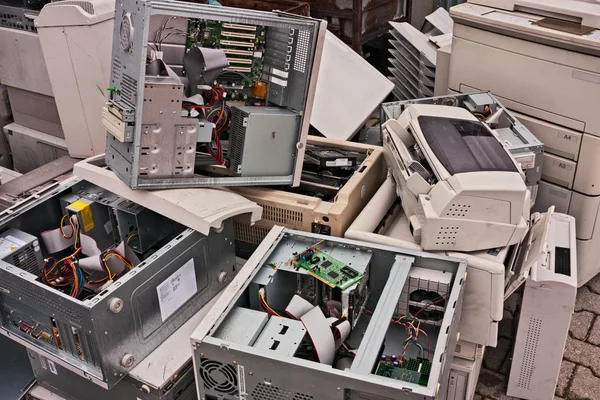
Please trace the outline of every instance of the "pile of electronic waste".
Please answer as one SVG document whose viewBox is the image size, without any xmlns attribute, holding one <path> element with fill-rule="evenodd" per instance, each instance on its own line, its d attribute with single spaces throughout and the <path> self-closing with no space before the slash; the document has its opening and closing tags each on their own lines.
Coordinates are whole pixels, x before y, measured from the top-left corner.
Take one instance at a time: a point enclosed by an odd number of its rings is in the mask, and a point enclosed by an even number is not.
<svg viewBox="0 0 600 400">
<path fill-rule="evenodd" d="M 61 129 L 54 134 L 29 132 L 53 126 L 40 115 L 23 114 L 18 100 L 12 110 L 15 121 L 5 129 L 14 160 L 26 175 L 2 171 L 0 226 L 0 332 L 16 350 L 27 349 L 25 373 L 37 382 L 25 390 L 31 399 L 173 399 L 232 400 L 473 399 L 486 346 L 496 347 L 505 298 L 519 290 L 521 299 L 507 394 L 528 399 L 547 399 L 553 397 L 577 289 L 599 271 L 593 264 L 594 224 L 581 212 L 597 212 L 595 178 L 588 173 L 596 138 L 592 101 L 599 75 L 587 71 L 598 63 L 600 5 L 569 0 L 570 8 L 535 0 L 474 0 L 426 17 L 432 29 L 425 35 L 408 24 L 392 23 L 389 81 L 327 31 L 327 22 L 280 12 L 267 12 L 169 0 L 50 2 L 39 12 L 33 29 L 3 21 L 1 29 L 16 29 L 40 46 L 52 87 L 39 93 L 22 76 L 8 94 L 36 93 L 35 108 L 48 103 Z M 376 108 L 380 108 L 380 145 L 348 141 Z M 574 68 L 563 81 L 563 67 L 542 65 L 543 54 L 553 61 L 564 51 L 572 52 Z M 35 142 L 30 158 L 11 149 Z M 66 158 L 35 168 L 66 153 L 83 161 Z M 511 82 L 516 67 L 527 81 Z M 509 64 L 520 51 L 530 58 Z M 326 137 L 308 136 L 311 125 Z M 585 94 L 587 101 L 575 101 L 571 93 Z M 534 75 L 538 68 L 547 68 L 547 77 Z M 480 69 L 479 51 L 489 55 Z M 392 91 L 397 101 L 381 103 Z"/>
</svg>

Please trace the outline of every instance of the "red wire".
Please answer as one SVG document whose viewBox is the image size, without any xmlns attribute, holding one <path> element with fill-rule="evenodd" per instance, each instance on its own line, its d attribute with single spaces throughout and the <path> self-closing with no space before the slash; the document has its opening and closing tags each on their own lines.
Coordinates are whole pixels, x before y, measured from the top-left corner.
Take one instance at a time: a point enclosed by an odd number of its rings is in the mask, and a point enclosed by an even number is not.
<svg viewBox="0 0 600 400">
<path fill-rule="evenodd" d="M 445 298 L 441 298 L 433 302 L 429 303 L 426 305 L 416 313 L 413 317 L 414 318 L 416 318 L 419 314 L 430 306 L 446 300 Z"/>
</svg>

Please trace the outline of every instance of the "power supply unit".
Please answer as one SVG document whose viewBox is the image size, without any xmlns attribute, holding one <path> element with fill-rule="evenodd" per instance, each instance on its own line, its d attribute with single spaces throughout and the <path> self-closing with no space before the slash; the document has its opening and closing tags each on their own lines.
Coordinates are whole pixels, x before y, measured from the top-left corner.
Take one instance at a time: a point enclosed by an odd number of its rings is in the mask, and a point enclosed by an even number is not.
<svg viewBox="0 0 600 400">
<path fill-rule="evenodd" d="M 321 166 L 321 160 L 312 162 L 311 157 L 305 158 L 300 186 L 296 188 L 237 187 L 232 190 L 263 207 L 262 219 L 252 224 L 240 217 L 234 218 L 234 227 L 237 245 L 235 250 L 242 249 L 251 253 L 261 242 L 272 227 L 278 225 L 293 229 L 341 237 L 347 228 L 375 193 L 386 177 L 386 168 L 381 147 L 312 136 L 308 136 L 307 151 L 312 154 L 335 150 L 337 156 L 333 163 L 338 165 Z"/>
<path fill-rule="evenodd" d="M 434 399 L 446 392 L 458 330 L 463 289 L 466 276 L 466 262 L 455 258 L 274 227 L 222 295 L 211 312 L 200 324 L 191 337 L 198 398 L 205 400 L 261 400 L 275 398 L 314 400 L 403 399 Z M 446 305 L 441 312 L 442 316 L 435 324 L 420 316 L 429 311 L 429 304 L 424 304 L 412 315 L 397 315 L 401 292 L 396 288 L 405 286 L 416 268 L 428 271 L 446 284 L 442 298 Z M 311 302 L 297 292 L 297 275 L 315 279 L 315 301 Z M 344 305 L 342 295 L 356 289 L 362 282 L 369 288 L 362 300 Z"/>
<path fill-rule="evenodd" d="M 203 307 L 134 368 L 130 372 L 125 378 L 108 391 L 96 385 L 83 377 L 79 376 L 42 355 L 32 350 L 28 350 L 29 357 L 32 369 L 38 384 L 66 400 L 104 400 L 108 398 L 118 399 L 161 400 L 193 400 L 197 399 L 191 355 L 188 342 L 190 335 L 200 322 L 208 313 L 216 301 L 217 295 Z M 50 400 L 55 399 L 47 397 L 39 400 Z"/>
<path fill-rule="evenodd" d="M 145 0 L 127 0 L 116 3 L 116 18 L 113 39 L 109 102 L 103 110 L 102 124 L 107 129 L 106 164 L 131 188 L 158 188 L 255 185 L 298 185 L 299 183 L 327 23 L 316 19 L 278 12 L 266 12 L 175 1 Z M 229 149 L 221 142 L 229 138 Z M 248 140 L 243 139 L 244 134 L 251 136 Z"/>
<path fill-rule="evenodd" d="M 0 213 L 0 231 L 4 232 L 4 239 L 15 235 L 16 228 L 36 238 L 43 259 L 36 270 L 25 271 L 5 261 L 0 261 L 0 332 L 59 365 L 105 389 L 113 386 L 221 290 L 236 273 L 232 223 L 225 223 L 220 231 L 205 236 L 152 212 L 133 207 L 138 218 L 125 220 L 119 216 L 124 199 L 104 189 L 73 177 L 38 196 L 32 197 Z M 147 222 L 154 222 L 157 233 L 149 237 Z M 112 237 L 110 245 L 105 244 Z"/>
<path fill-rule="evenodd" d="M 285 109 L 267 107 L 245 106 L 232 108 L 232 120 L 229 145 L 230 169 L 241 176 L 292 175 L 293 167 L 288 160 L 295 153 L 296 139 L 294 134 L 298 128 L 300 120 L 300 115 Z"/>
<path fill-rule="evenodd" d="M 16 229 L 10 229 L 0 234 L 0 258 L 5 262 L 30 273 L 37 275 L 40 273 L 40 269 L 43 262 L 42 255 L 37 237 Z"/>
</svg>

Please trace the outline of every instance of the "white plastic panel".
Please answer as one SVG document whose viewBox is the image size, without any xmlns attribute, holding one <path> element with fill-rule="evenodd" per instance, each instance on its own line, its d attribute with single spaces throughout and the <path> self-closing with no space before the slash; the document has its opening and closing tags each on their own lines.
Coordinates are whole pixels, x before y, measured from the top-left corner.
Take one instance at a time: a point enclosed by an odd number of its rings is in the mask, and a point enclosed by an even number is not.
<svg viewBox="0 0 600 400">
<path fill-rule="evenodd" d="M 249 214 L 252 223 L 260 219 L 263 209 L 255 203 L 226 189 L 216 188 L 173 189 L 152 191 L 132 190 L 112 172 L 105 168 L 97 165 L 103 165 L 104 155 L 100 155 L 77 163 L 74 167 L 74 174 L 104 188 L 109 188 L 111 192 L 130 200 L 208 236 L 211 228 L 220 229 L 224 220 L 240 214 Z"/>
</svg>

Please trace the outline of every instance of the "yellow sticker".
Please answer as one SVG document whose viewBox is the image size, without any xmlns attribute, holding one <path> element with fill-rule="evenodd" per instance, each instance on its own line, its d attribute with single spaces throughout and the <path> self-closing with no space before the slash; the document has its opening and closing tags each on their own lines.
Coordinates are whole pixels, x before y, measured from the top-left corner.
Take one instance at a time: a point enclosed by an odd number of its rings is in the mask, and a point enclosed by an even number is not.
<svg viewBox="0 0 600 400">
<path fill-rule="evenodd" d="M 94 228 L 94 222 L 90 203 L 80 200 L 77 200 L 69 206 L 77 211 L 78 210 L 81 216 L 83 227 L 84 232 L 87 232 Z"/>
</svg>

